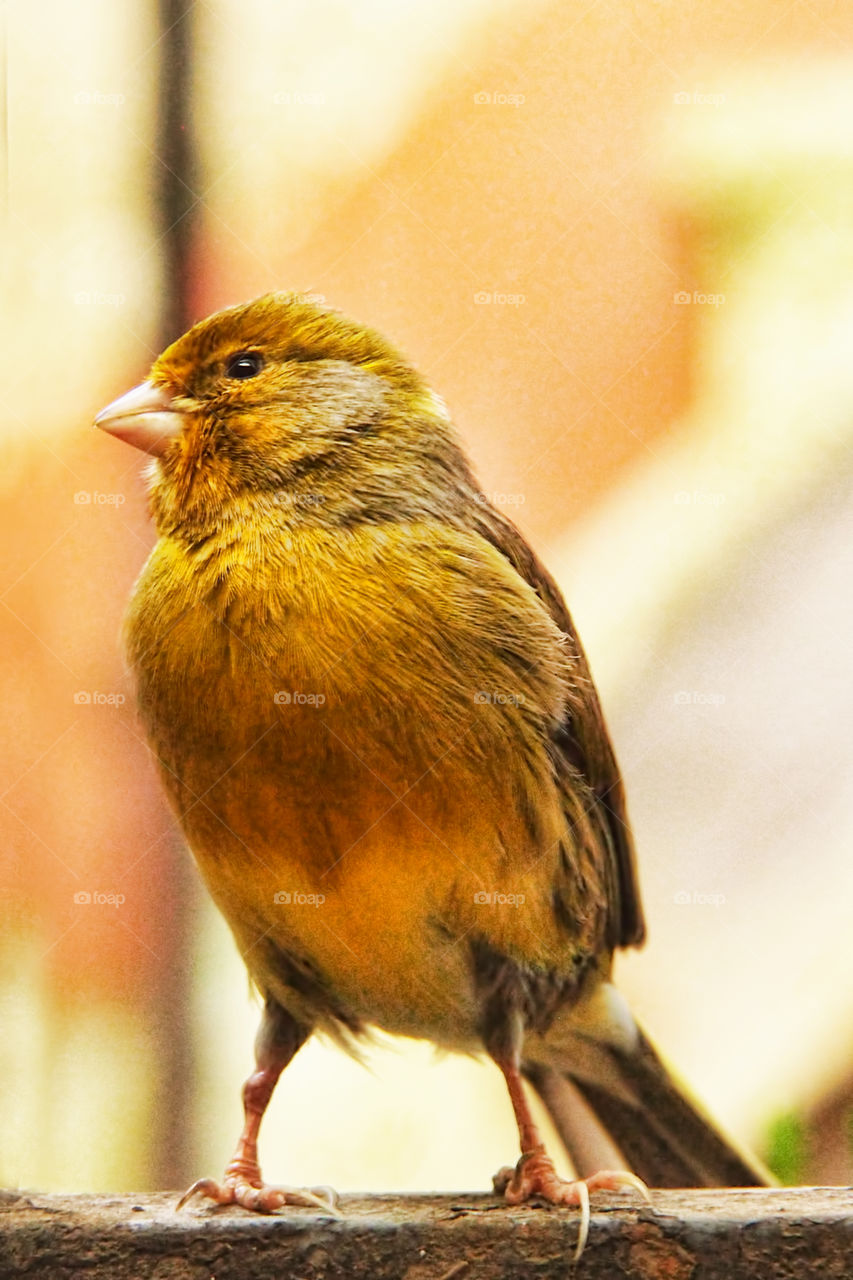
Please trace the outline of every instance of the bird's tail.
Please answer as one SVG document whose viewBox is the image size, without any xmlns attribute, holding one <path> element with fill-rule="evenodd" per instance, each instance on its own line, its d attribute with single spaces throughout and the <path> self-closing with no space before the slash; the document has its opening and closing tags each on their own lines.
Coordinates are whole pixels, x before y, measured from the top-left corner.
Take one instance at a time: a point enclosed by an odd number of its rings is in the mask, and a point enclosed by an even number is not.
<svg viewBox="0 0 853 1280">
<path fill-rule="evenodd" d="M 577 1035 L 565 1048 L 549 1054 L 549 1062 L 524 1062 L 523 1073 L 541 1098 L 580 1176 L 584 1177 L 617 1160 L 653 1187 L 668 1188 L 769 1185 L 773 1177 L 722 1133 L 661 1059 L 642 1029 L 636 1028 L 637 1034 L 629 1048 Z"/>
</svg>

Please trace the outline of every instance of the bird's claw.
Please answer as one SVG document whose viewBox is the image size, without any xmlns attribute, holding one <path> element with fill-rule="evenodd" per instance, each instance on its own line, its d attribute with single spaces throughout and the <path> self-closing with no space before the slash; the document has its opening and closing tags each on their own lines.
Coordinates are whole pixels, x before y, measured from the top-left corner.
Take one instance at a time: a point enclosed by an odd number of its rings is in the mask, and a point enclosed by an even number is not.
<svg viewBox="0 0 853 1280">
<path fill-rule="evenodd" d="M 562 1178 L 557 1174 L 552 1161 L 543 1146 L 522 1154 L 515 1168 L 504 1167 L 493 1177 L 494 1190 L 510 1204 L 517 1205 L 537 1196 L 555 1205 L 577 1205 L 581 1211 L 579 1237 L 575 1252 L 575 1260 L 580 1258 L 588 1238 L 590 1218 L 590 1192 L 631 1188 L 651 1204 L 648 1187 L 639 1177 L 627 1171 L 603 1170 L 585 1179 L 570 1181 Z"/>
<path fill-rule="evenodd" d="M 183 1194 L 176 1206 L 179 1211 L 196 1195 L 204 1196 L 220 1206 L 235 1204 L 251 1212 L 270 1213 L 287 1205 L 311 1208 L 340 1217 L 337 1194 L 331 1187 L 297 1188 L 271 1185 L 250 1180 L 243 1176 L 226 1176 L 222 1183 L 210 1178 L 199 1179 Z"/>
</svg>

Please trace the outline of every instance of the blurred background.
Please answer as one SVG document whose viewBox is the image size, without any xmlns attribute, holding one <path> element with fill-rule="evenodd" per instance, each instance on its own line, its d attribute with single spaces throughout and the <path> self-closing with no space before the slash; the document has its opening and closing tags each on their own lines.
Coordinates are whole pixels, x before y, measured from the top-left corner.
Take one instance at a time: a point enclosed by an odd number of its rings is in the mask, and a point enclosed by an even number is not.
<svg viewBox="0 0 853 1280">
<path fill-rule="evenodd" d="M 129 589 L 152 543 L 138 453 L 90 429 L 94 412 L 143 377 L 153 356 L 189 323 L 218 307 L 276 287 L 312 291 L 394 338 L 448 401 L 489 496 L 516 520 L 565 590 L 593 666 L 627 782 L 651 936 L 645 950 L 621 957 L 616 974 L 654 1037 L 719 1118 L 793 1183 L 853 1181 L 853 913 L 850 650 L 853 381 L 853 10 L 843 1 L 562 0 L 378 0 L 12 3 L 4 7 L 6 172 L 2 317 L 2 786 L 0 790 L 0 1183 L 84 1191 L 177 1187 L 222 1169 L 238 1133 L 257 1013 L 228 931 L 204 896 L 159 792 L 120 655 L 119 626 Z M 281 1082 L 262 1138 L 261 1161 L 270 1180 L 358 1189 L 488 1189 L 495 1168 L 515 1158 L 516 1130 L 495 1068 L 390 1039 L 369 1054 L 368 1069 L 315 1042 L 301 1052 Z"/>
</svg>

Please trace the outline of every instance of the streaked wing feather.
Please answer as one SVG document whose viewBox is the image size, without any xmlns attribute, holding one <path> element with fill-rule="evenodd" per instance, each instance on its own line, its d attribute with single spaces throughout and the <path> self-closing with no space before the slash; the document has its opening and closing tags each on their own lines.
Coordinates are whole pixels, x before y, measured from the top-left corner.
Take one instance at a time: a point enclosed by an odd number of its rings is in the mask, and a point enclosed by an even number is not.
<svg viewBox="0 0 853 1280">
<path fill-rule="evenodd" d="M 623 785 L 589 666 L 566 604 L 555 581 L 511 521 L 482 500 L 477 503 L 475 519 L 479 533 L 496 547 L 535 591 L 567 639 L 575 677 L 568 714 L 553 739 L 558 770 L 565 778 L 565 789 L 572 787 L 572 777 L 583 779 L 593 798 L 604 850 L 611 865 L 612 909 L 609 943 L 614 946 L 640 945 L 645 937 L 645 925 L 640 896 L 633 841 L 627 815 Z"/>
</svg>

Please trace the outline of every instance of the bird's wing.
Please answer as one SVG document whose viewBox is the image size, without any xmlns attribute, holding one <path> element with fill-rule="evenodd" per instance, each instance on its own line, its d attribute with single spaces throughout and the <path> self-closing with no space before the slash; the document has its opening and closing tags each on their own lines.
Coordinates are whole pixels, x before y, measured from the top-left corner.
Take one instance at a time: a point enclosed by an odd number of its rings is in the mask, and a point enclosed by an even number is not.
<svg viewBox="0 0 853 1280">
<path fill-rule="evenodd" d="M 633 841 L 627 815 L 623 785 L 588 664 L 565 601 L 555 581 L 511 521 L 481 499 L 476 504 L 477 531 L 499 551 L 534 590 L 567 639 L 573 674 L 573 693 L 566 716 L 553 738 L 554 757 L 558 775 L 565 779 L 564 795 L 575 795 L 578 776 L 586 783 L 596 811 L 597 825 L 610 866 L 610 946 L 641 945 L 645 936 L 645 925 L 640 896 Z"/>
</svg>

